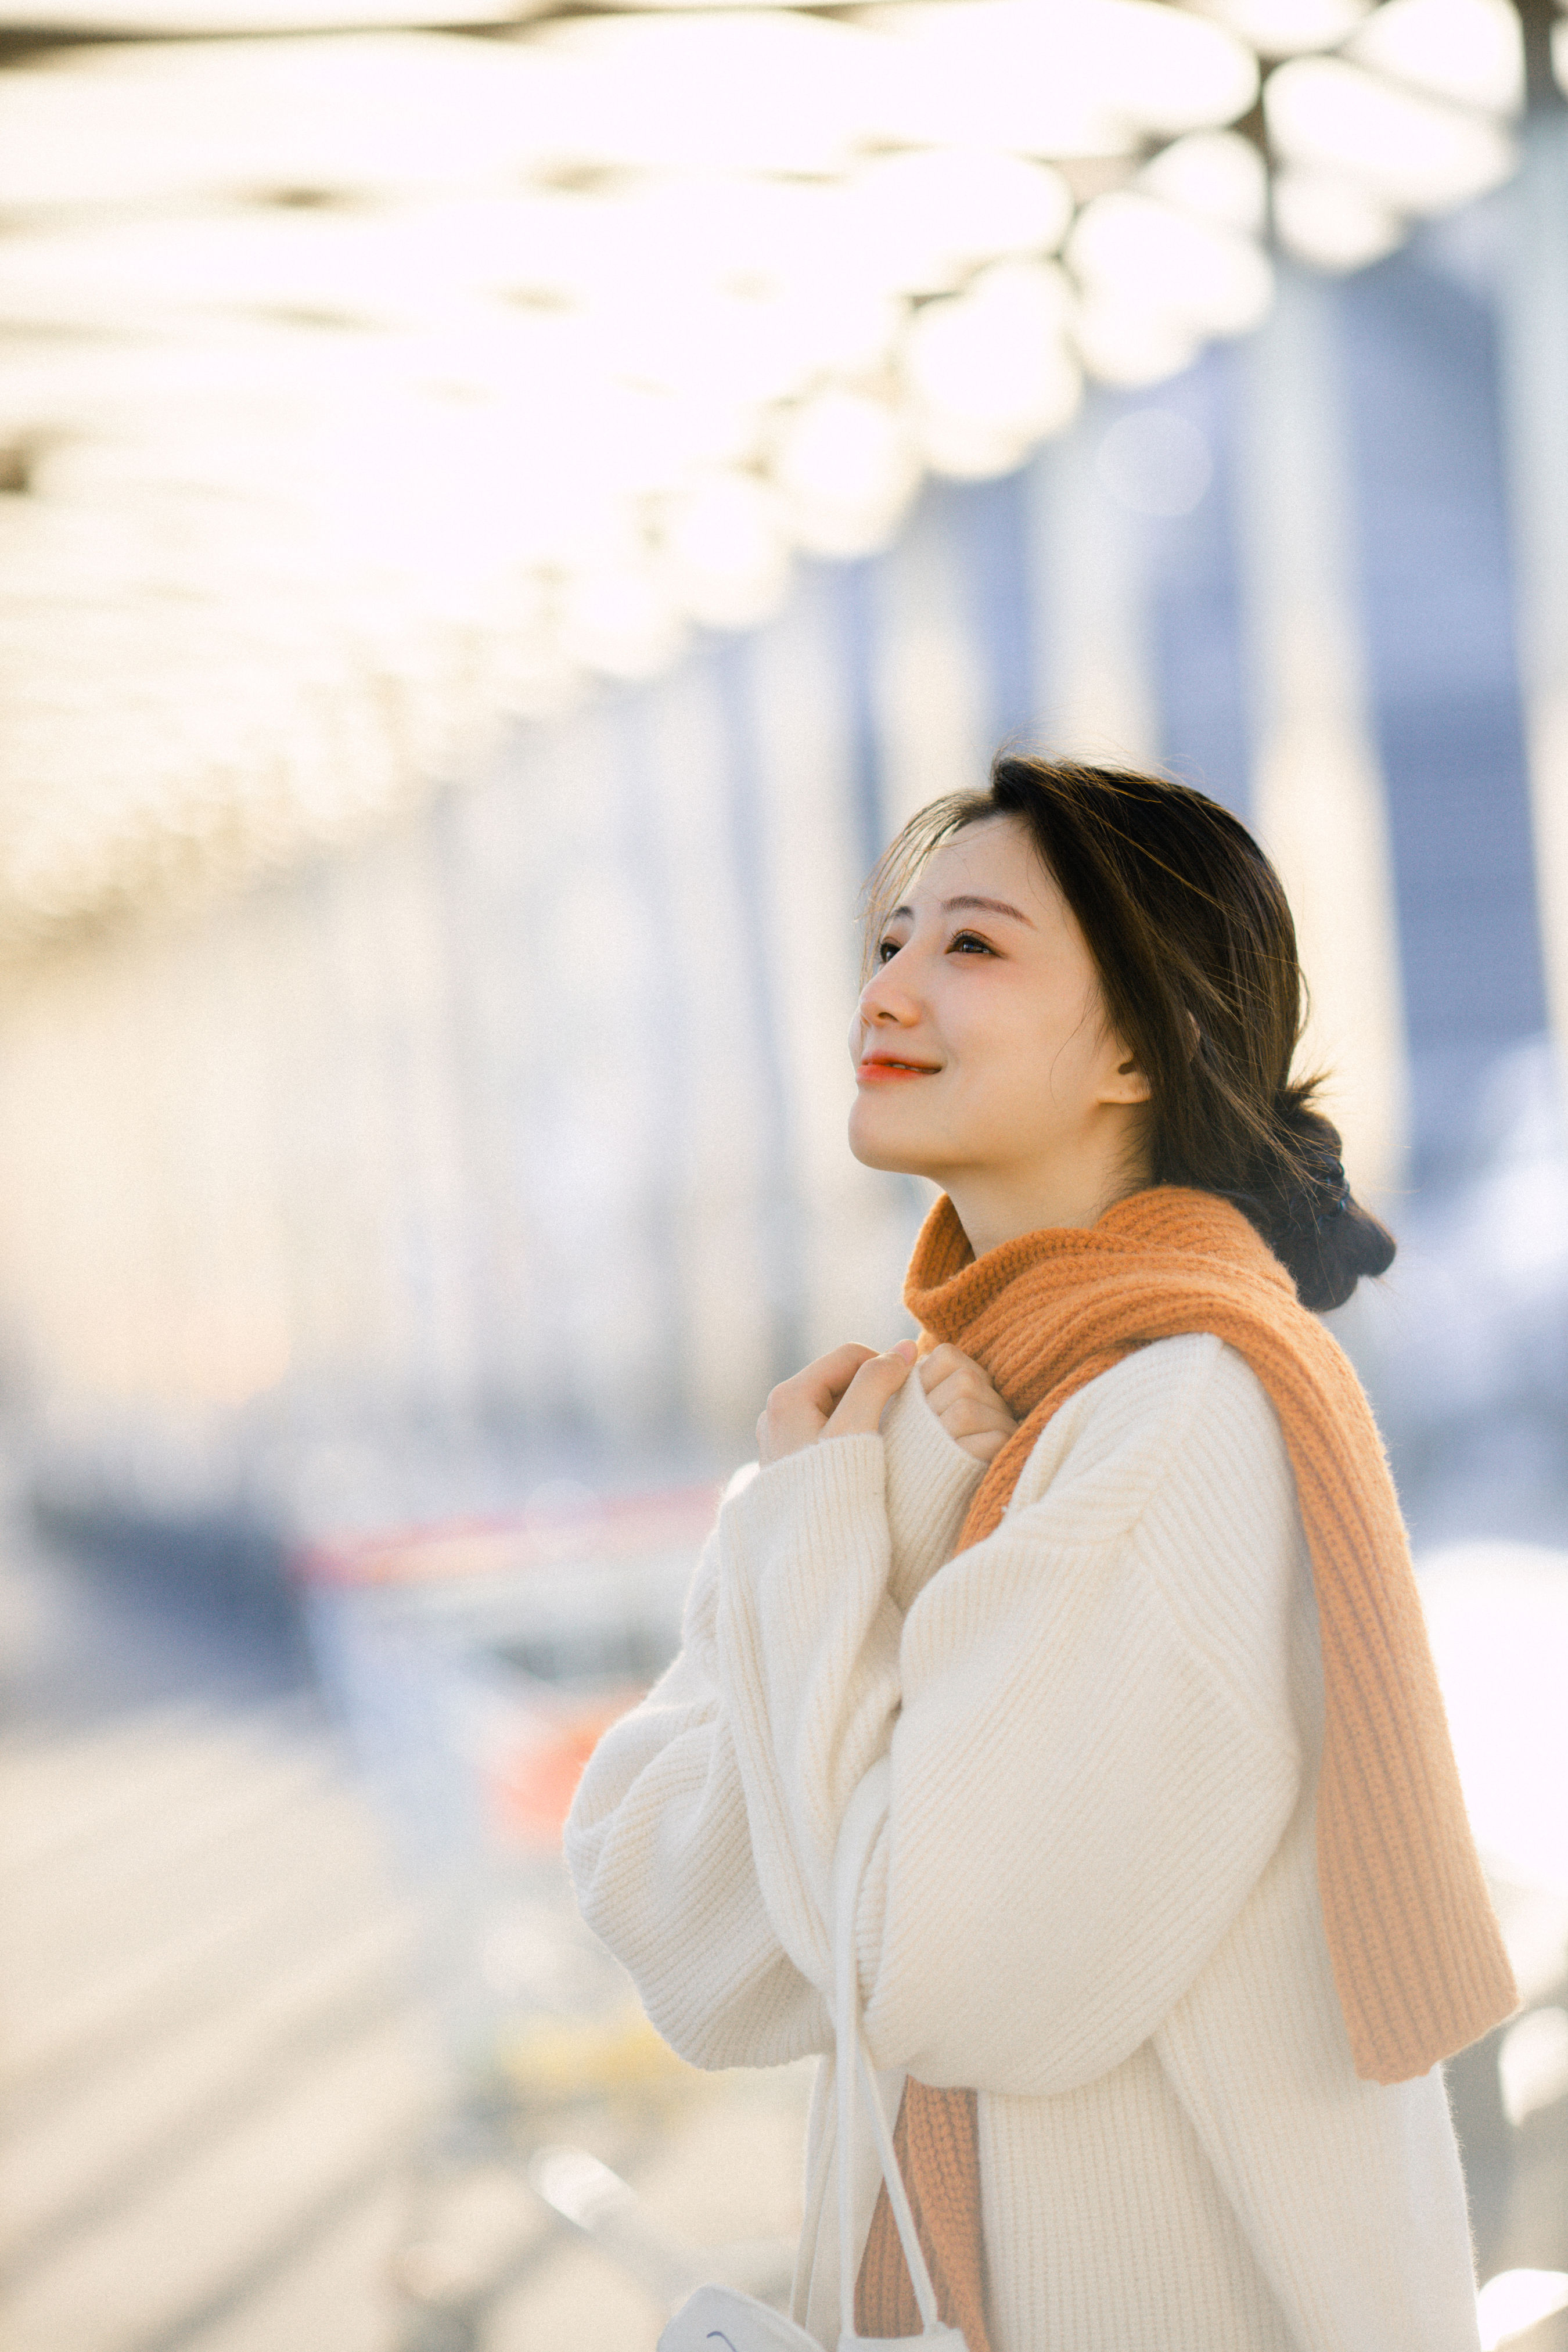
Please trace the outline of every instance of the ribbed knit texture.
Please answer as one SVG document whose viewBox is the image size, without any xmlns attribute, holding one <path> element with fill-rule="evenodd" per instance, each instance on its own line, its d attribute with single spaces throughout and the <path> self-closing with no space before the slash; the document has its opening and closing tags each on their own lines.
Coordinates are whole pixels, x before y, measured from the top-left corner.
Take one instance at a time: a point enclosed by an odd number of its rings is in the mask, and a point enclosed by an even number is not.
<svg viewBox="0 0 1568 2352">
<path fill-rule="evenodd" d="M 1285 1433 L 1313 1566 L 1323 1664 L 1324 1747 L 1317 1811 L 1318 1873 L 1330 1958 L 1358 2075 L 1385 2084 L 1415 2079 L 1496 2025 L 1516 2007 L 1517 1992 L 1468 1822 L 1401 1517 L 1381 1443 L 1359 1382 L 1334 1339 L 1298 1303 L 1289 1275 L 1245 1218 L 1225 1201 L 1184 1188 L 1158 1187 L 1130 1196 L 1088 1228 L 1051 1229 L 1019 1237 L 977 1260 L 946 1197 L 931 1211 L 912 1258 L 905 1300 L 931 1339 L 956 1344 L 984 1368 L 1021 1423 L 976 1488 L 958 1540 L 963 1552 L 993 1532 L 1047 1423 L 1074 1393 L 1138 1349 L 1179 1334 L 1210 1332 L 1237 1350 L 1264 1387 Z M 941 2213 L 940 2262 L 953 2306 L 980 2294 L 984 2255 L 978 2163 L 967 2207 L 953 2196 L 951 2151 L 963 2139 L 964 2091 L 934 2089 L 910 2078 L 900 2121 L 910 2154 L 910 2198 Z M 862 2328 L 887 2336 L 919 2333 L 918 2315 L 885 2192 L 877 2204 L 860 2274 Z M 925 2150 L 932 2151 L 932 2187 L 920 2170 Z"/>
<path fill-rule="evenodd" d="M 988 2352 L 983 2245 L 975 2242 L 980 2165 L 976 2096 L 973 2091 L 928 2092 L 922 2100 L 910 2095 L 924 2088 L 909 2081 L 894 2133 L 895 2152 L 909 2189 L 918 2231 L 943 2321 L 961 2329 L 968 2352 Z M 896 2225 L 882 2232 L 874 2226 L 857 2282 L 856 2326 L 860 2335 L 919 2335 L 921 2325 Z M 882 2322 L 889 2310 L 900 2314 L 900 2326 L 890 2330 Z M 879 2203 L 892 2219 L 884 2189 Z M 906 2304 L 913 2324 L 902 2324 Z"/>
<path fill-rule="evenodd" d="M 1146 1346 L 1069 1401 L 1044 1429 L 1003 1521 L 983 1543 L 952 1556 L 984 1468 L 945 1433 L 917 1379 L 905 1382 L 875 1434 L 817 1443 L 767 1466 L 726 1502 L 690 1591 L 680 1655 L 649 1696 L 606 1734 L 583 1779 L 565 1843 L 584 1918 L 629 1968 L 657 2028 L 698 2067 L 772 2066 L 818 2053 L 794 2315 L 826 2352 L 837 2346 L 840 2252 L 858 2269 L 881 2179 L 869 2134 L 857 2137 L 847 2246 L 837 2227 L 832 1864 L 846 1805 L 879 1758 L 893 1767 L 886 1829 L 866 1874 L 856 1926 L 868 2042 L 890 2126 L 906 2080 L 976 2089 L 991 2352 L 1480 2352 L 1462 2179 L 1440 2070 L 1392 2087 L 1357 2080 L 1324 1937 L 1315 1853 L 1322 1669 L 1308 1550 L 1281 1423 L 1248 1364 L 1216 1338 L 1194 1333 Z"/>
<path fill-rule="evenodd" d="M 926 1223 L 911 1265 L 906 1300 L 926 1330 L 976 1357 L 1023 1423 L 982 1479 L 963 1524 L 959 1549 L 969 1549 L 994 1528 L 1043 1426 L 1068 1398 L 1132 1350 L 1165 1337 L 1208 1331 L 1237 1349 L 1258 1378 L 1282 1423 L 1311 1555 L 1323 1657 L 1326 1732 L 1318 1811 L 1319 1872 L 1330 1950 L 1358 2074 L 1384 2084 L 1414 2078 L 1489 2031 L 1516 2006 L 1517 1992 L 1468 1824 L 1402 1519 L 1381 1443 L 1356 1375 L 1331 1333 L 1297 1302 L 1289 1275 L 1241 1213 L 1214 1195 L 1162 1186 L 1119 1202 L 1095 1226 L 1025 1235 L 975 1262 L 950 1202 L 940 1201 Z"/>
</svg>

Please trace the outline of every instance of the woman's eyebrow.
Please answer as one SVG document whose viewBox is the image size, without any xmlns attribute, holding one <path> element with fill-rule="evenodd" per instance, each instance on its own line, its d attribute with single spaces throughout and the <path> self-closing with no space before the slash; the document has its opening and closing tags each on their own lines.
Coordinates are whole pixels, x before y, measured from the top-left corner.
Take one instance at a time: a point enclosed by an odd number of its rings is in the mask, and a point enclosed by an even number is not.
<svg viewBox="0 0 1568 2352">
<path fill-rule="evenodd" d="M 1000 914 L 1025 924 L 1027 928 L 1035 928 L 1031 920 L 1024 912 L 1009 903 L 985 897 L 972 895 L 963 895 L 942 901 L 943 911 L 949 913 L 961 909 L 983 909 Z"/>
<path fill-rule="evenodd" d="M 1023 923 L 1029 928 L 1035 928 L 1031 919 L 1010 903 L 978 895 L 965 894 L 948 898 L 941 903 L 942 912 L 950 914 L 959 910 L 981 909 L 992 911 Z M 889 922 L 913 918 L 914 909 L 907 904 L 895 907 L 885 919 Z"/>
</svg>

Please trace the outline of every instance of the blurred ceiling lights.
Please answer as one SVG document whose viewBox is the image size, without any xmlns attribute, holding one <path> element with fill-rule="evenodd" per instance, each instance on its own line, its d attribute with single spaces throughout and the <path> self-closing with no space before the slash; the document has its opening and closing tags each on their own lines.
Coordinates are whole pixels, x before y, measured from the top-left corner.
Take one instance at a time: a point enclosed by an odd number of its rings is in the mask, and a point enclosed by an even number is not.
<svg viewBox="0 0 1568 2352">
<path fill-rule="evenodd" d="M 352 835 L 417 787 L 471 764 L 498 724 L 564 707 L 587 676 L 648 677 L 675 658 L 690 627 L 745 628 L 777 608 L 796 551 L 850 558 L 886 544 L 927 470 L 971 479 L 1007 471 L 1073 416 L 1084 379 L 1146 386 L 1184 366 L 1207 338 L 1246 333 L 1269 306 L 1268 207 L 1282 247 L 1322 268 L 1353 268 L 1392 248 L 1413 221 L 1504 180 L 1524 80 L 1519 21 L 1507 0 L 893 0 L 822 16 L 790 7 L 548 16 L 506 26 L 467 0 L 5 0 L 13 66 L 0 76 L 0 939 L 20 946 L 174 887 L 262 867 Z"/>
</svg>

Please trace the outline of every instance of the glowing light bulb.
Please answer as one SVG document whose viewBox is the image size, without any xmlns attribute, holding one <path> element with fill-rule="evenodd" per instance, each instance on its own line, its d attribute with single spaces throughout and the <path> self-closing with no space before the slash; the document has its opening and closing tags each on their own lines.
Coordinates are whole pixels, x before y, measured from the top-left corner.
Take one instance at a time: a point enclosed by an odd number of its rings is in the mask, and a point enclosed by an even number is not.
<svg viewBox="0 0 1568 2352">
<path fill-rule="evenodd" d="M 1283 65 L 1269 78 L 1264 99 L 1270 136 L 1288 164 L 1344 176 L 1400 211 L 1436 212 L 1479 194 L 1506 180 L 1513 166 L 1513 149 L 1508 137 L 1490 121 L 1389 84 L 1341 58 L 1300 58 Z"/>
<path fill-rule="evenodd" d="M 452 772 L 504 712 L 561 707 L 585 674 L 644 677 L 678 656 L 689 625 L 751 626 L 786 593 L 791 548 L 853 557 L 889 541 L 926 469 L 975 478 L 1011 467 L 1073 414 L 1082 369 L 1113 385 L 1148 386 L 1186 366 L 1206 338 L 1250 328 L 1268 304 L 1262 158 L 1231 126 L 1257 98 L 1259 55 L 1283 58 L 1267 93 L 1281 242 L 1321 268 L 1353 268 L 1396 246 L 1409 219 L 1497 184 L 1513 160 L 1502 118 L 1519 103 L 1520 35 L 1500 0 L 885 0 L 831 21 L 792 5 L 661 5 L 552 20 L 489 44 L 394 29 L 400 5 L 360 0 L 47 0 L 51 25 L 223 30 L 227 40 L 89 44 L 0 79 L 0 322 L 10 326 L 5 404 L 14 432 L 45 426 L 26 495 L 0 499 L 21 696 L 3 718 L 5 764 L 38 778 L 37 815 L 0 877 L 0 927 L 57 924 L 198 868 L 238 872 L 354 833 L 434 772 Z M 1143 512 L 1179 514 L 1203 495 L 1207 455 L 1187 420 L 1148 402 L 1105 435 L 1096 460 L 1114 495 Z M 470 0 L 435 0 L 419 23 L 468 20 Z M 1070 168 L 1104 191 L 1073 216 Z"/>
<path fill-rule="evenodd" d="M 1291 168 L 1277 175 L 1273 194 L 1275 222 L 1282 244 L 1299 258 L 1324 271 L 1338 272 L 1358 269 L 1394 250 L 1404 237 L 1404 225 L 1396 212 L 1363 188 L 1339 175 Z"/>
<path fill-rule="evenodd" d="M 1265 57 L 1277 58 L 1338 47 L 1366 16 L 1374 0 L 1197 0 L 1205 13 L 1225 23 Z"/>
<path fill-rule="evenodd" d="M 773 455 L 772 471 L 785 503 L 791 538 L 808 552 L 837 556 L 863 555 L 885 544 L 895 530 L 919 481 L 919 457 L 903 421 L 885 402 L 850 392 L 825 392 L 802 404 L 783 426 Z"/>
<path fill-rule="evenodd" d="M 1073 339 L 1086 370 L 1102 383 L 1132 390 L 1152 384 L 1181 372 L 1192 362 L 1198 347 L 1197 338 L 1183 325 L 1132 296 L 1124 296 L 1113 289 L 1097 288 L 1081 299 L 1073 321 Z"/>
<path fill-rule="evenodd" d="M 1262 157 L 1251 142 L 1233 132 L 1196 132 L 1169 144 L 1138 174 L 1138 188 L 1179 211 L 1188 212 L 1219 227 L 1258 236 L 1265 226 L 1268 175 Z"/>
<path fill-rule="evenodd" d="M 870 282 L 910 294 L 947 290 L 974 266 L 1004 257 L 1047 253 L 1058 246 L 1071 218 L 1073 199 L 1060 173 L 1017 157 L 974 150 L 948 149 L 903 153 L 876 160 L 849 180 L 839 202 L 840 227 Z"/>
<path fill-rule="evenodd" d="M 1384 0 L 1346 47 L 1345 54 L 1362 65 L 1467 107 L 1480 107 L 1504 115 L 1519 114 L 1524 103 L 1525 74 L 1522 33 L 1519 15 L 1509 0 Z"/>
<path fill-rule="evenodd" d="M 1089 295 L 1139 305 L 1192 336 L 1237 334 L 1249 331 L 1266 315 L 1272 295 L 1272 275 L 1267 258 L 1250 239 L 1161 203 L 1146 194 L 1124 190 L 1096 198 L 1080 212 L 1068 241 L 1067 259 Z"/>
<path fill-rule="evenodd" d="M 980 478 L 1011 470 L 1046 436 L 1061 428 L 1074 414 L 1082 393 L 1079 369 L 1065 338 L 1070 299 L 1061 272 L 1048 265 L 999 264 L 981 275 L 965 296 L 928 304 L 915 317 L 907 338 L 903 367 L 919 405 L 922 447 L 934 471 L 963 478 Z"/>
</svg>

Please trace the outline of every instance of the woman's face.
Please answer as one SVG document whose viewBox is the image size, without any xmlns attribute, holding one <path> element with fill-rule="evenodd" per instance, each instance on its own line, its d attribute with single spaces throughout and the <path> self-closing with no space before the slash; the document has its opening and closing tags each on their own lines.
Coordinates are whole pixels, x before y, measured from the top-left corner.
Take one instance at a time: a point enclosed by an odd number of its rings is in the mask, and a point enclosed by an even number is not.
<svg viewBox="0 0 1568 2352">
<path fill-rule="evenodd" d="M 1019 820 L 1001 816 L 971 826 L 933 852 L 877 942 L 877 966 L 861 994 L 849 1038 L 858 1085 L 848 1133 L 854 1156 L 869 1166 L 921 1174 L 949 1191 L 975 1241 L 963 1194 L 1016 1195 L 1026 1218 L 1036 1202 L 1046 1211 L 1035 1223 L 1088 1223 L 1120 1188 L 1114 1171 L 1125 1162 L 1137 1106 L 1147 1099 L 1148 1086 L 1107 1024 L 1098 975 L 1074 916 Z M 1081 1216 L 1069 1213 L 1087 1181 L 1093 1199 Z"/>
</svg>

